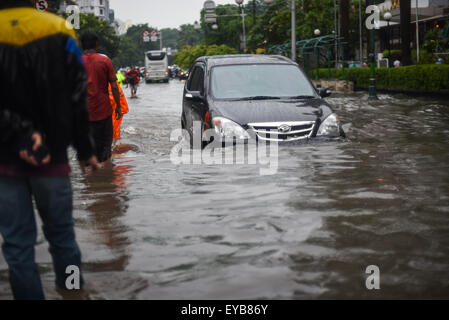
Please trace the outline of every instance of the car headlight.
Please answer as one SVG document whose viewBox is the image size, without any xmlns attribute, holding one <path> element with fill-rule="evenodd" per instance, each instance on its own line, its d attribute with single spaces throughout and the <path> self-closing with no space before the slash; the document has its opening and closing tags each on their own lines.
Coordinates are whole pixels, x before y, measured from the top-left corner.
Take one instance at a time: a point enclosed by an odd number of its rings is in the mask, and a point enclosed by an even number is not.
<svg viewBox="0 0 449 320">
<path fill-rule="evenodd" d="M 341 135 L 340 128 L 340 122 L 338 116 L 334 113 L 333 113 L 327 117 L 321 124 L 317 133 L 317 136 L 337 137 Z"/>
<path fill-rule="evenodd" d="M 218 134 L 223 138 L 229 138 L 234 139 L 234 138 L 243 140 L 248 139 L 250 139 L 250 137 L 246 131 L 238 124 L 228 119 L 220 117 L 214 117 L 212 121 L 214 125 L 215 131 Z"/>
</svg>

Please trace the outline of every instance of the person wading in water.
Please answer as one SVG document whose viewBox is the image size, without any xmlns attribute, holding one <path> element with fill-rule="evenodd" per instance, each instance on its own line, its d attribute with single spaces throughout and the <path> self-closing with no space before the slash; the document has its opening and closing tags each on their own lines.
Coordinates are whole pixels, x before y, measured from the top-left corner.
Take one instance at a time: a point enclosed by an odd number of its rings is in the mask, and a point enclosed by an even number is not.
<svg viewBox="0 0 449 320">
<path fill-rule="evenodd" d="M 111 61 L 107 56 L 97 53 L 98 47 L 98 38 L 94 33 L 88 32 L 81 36 L 81 41 L 84 52 L 83 59 L 86 68 L 88 80 L 88 108 L 91 128 L 96 146 L 96 155 L 99 162 L 103 164 L 110 159 L 112 155 L 113 129 L 112 116 L 113 112 L 109 98 L 109 84 L 116 104 L 115 114 L 118 121 L 122 116 L 121 110 L 120 93 L 117 83 L 116 74 Z"/>
<path fill-rule="evenodd" d="M 38 267 L 35 261 L 35 250 L 37 230 L 33 201 L 44 224 L 42 228 L 52 257 L 56 286 L 59 292 L 83 292 L 84 283 L 81 267 L 81 253 L 76 241 L 73 217 L 72 188 L 69 175 L 71 170 L 68 159 L 67 149 L 71 144 L 75 148 L 83 173 L 89 166 L 94 172 L 99 168 L 90 132 L 86 102 L 86 74 L 74 30 L 67 27 L 65 20 L 53 14 L 36 10 L 31 4 L 35 1 L 13 0 L 1 0 L 0 5 L 0 73 L 9 77 L 0 86 L 0 193 L 0 232 L 3 238 L 2 251 L 9 268 L 9 280 L 14 299 L 45 299 Z M 78 270 L 78 280 L 69 288 L 66 283 L 73 274 L 66 270 Z M 23 75 L 28 75 L 29 79 L 23 79 Z"/>
</svg>

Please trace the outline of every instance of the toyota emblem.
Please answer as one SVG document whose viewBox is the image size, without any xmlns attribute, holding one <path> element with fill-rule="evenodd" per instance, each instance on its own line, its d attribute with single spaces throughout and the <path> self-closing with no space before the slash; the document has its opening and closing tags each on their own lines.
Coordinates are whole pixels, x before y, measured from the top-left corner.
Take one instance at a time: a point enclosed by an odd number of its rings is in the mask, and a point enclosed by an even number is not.
<svg viewBox="0 0 449 320">
<path fill-rule="evenodd" d="M 278 128 L 278 131 L 281 133 L 287 133 L 291 131 L 292 129 L 290 125 L 284 124 L 282 126 L 281 124 Z"/>
</svg>

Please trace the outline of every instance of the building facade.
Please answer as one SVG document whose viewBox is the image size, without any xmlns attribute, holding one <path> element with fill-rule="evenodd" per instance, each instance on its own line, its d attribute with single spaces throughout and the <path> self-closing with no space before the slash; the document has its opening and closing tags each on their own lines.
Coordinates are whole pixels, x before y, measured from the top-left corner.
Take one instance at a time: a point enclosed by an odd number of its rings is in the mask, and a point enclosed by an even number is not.
<svg viewBox="0 0 449 320">
<path fill-rule="evenodd" d="M 75 1 L 62 1 L 60 9 L 61 12 L 65 12 L 65 8 L 69 5 L 78 5 L 81 13 L 92 14 L 101 19 L 112 23 L 114 15 L 113 10 L 111 10 L 109 4 L 109 0 L 77 0 Z"/>
<path fill-rule="evenodd" d="M 424 40 L 424 36 L 431 30 L 436 29 L 447 29 L 449 22 L 449 0 L 407 0 L 411 2 L 411 47 L 416 48 L 417 41 L 416 32 L 416 26 L 418 26 L 418 31 L 419 39 L 418 43 L 422 44 Z M 381 41 L 379 49 L 384 50 L 388 48 L 393 49 L 401 49 L 400 11 L 401 0 L 386 0 L 381 11 L 381 18 L 385 12 L 388 11 L 392 14 L 392 18 L 389 24 L 385 21 L 381 21 L 381 31 L 379 35 Z"/>
<path fill-rule="evenodd" d="M 116 20 L 112 23 L 112 25 L 114 28 L 116 34 L 118 35 L 122 35 L 127 33 L 127 31 L 133 24 L 131 20 L 124 21 L 124 22 L 118 19 L 114 19 Z"/>
</svg>

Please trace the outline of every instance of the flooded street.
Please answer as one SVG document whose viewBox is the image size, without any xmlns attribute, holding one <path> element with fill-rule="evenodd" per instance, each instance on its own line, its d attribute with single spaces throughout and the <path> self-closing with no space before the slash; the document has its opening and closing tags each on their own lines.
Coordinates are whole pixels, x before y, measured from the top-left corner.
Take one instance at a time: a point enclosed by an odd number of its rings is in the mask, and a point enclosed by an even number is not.
<svg viewBox="0 0 449 320">
<path fill-rule="evenodd" d="M 72 160 L 76 233 L 83 256 L 85 278 L 91 289 L 93 299 L 370 299 L 449 298 L 449 101 L 381 94 L 378 102 L 368 103 L 365 91 L 347 96 L 340 94 L 327 98 L 341 118 L 348 137 L 347 142 L 311 144 L 279 147 L 279 168 L 275 175 L 260 175 L 260 165 L 174 165 L 170 160 L 170 153 L 175 143 L 169 141 L 170 133 L 180 127 L 183 83 L 173 79 L 169 84 L 140 84 L 137 99 L 129 99 L 130 113 L 125 116 L 122 126 L 122 142 L 131 145 L 130 151 L 116 156 L 111 165 L 93 177 L 83 177 L 76 162 Z M 40 230 L 36 251 L 47 298 L 61 299 L 54 289 L 54 276 L 46 242 Z M 366 290 L 366 267 L 373 264 L 380 268 L 381 290 Z M 11 299 L 6 262 L 0 254 L 0 299 Z"/>
</svg>

